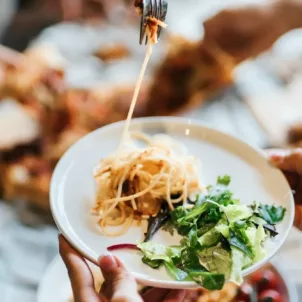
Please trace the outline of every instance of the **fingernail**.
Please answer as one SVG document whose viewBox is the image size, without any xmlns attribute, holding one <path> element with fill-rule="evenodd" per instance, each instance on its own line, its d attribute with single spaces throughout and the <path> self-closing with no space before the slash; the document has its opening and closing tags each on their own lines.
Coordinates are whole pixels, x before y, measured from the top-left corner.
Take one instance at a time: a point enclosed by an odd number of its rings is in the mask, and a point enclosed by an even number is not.
<svg viewBox="0 0 302 302">
<path fill-rule="evenodd" d="M 118 267 L 118 264 L 116 260 L 113 255 L 109 252 L 105 252 L 98 260 L 99 263 L 101 268 Z"/>
<path fill-rule="evenodd" d="M 110 251 L 106 250 L 98 259 L 99 262 L 103 257 L 104 257 L 108 256 L 113 257 L 112 253 Z"/>
<path fill-rule="evenodd" d="M 270 160 L 273 164 L 277 165 L 281 163 L 282 163 L 283 159 L 283 156 L 279 154 L 273 154 L 270 156 Z"/>
</svg>

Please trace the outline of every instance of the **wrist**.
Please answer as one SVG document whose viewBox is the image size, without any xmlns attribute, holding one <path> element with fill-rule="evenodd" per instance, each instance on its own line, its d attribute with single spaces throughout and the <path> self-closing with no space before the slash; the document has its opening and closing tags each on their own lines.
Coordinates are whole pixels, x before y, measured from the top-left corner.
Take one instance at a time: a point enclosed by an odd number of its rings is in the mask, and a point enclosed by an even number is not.
<svg viewBox="0 0 302 302">
<path fill-rule="evenodd" d="M 275 13 L 276 13 L 278 17 L 278 21 L 283 24 L 284 30 L 285 32 L 302 27 L 302 0 L 278 0 L 273 3 Z"/>
</svg>

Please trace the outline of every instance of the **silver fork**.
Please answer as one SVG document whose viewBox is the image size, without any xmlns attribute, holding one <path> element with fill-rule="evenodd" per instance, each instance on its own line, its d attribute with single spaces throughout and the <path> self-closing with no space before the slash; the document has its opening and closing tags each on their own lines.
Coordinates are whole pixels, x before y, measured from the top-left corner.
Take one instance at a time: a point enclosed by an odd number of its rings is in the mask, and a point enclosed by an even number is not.
<svg viewBox="0 0 302 302">
<path fill-rule="evenodd" d="M 146 31 L 148 19 L 149 17 L 153 17 L 163 22 L 165 21 L 167 13 L 168 5 L 167 1 L 165 0 L 137 0 L 139 1 L 135 1 L 135 6 L 139 8 L 140 9 L 142 14 L 141 18 L 140 35 L 139 43 L 142 44 L 145 36 L 146 36 L 146 37 L 145 44 L 149 43 L 148 42 L 148 35 L 147 37 L 146 35 Z M 159 26 L 157 34 L 158 38 L 159 37 L 161 32 L 161 27 Z"/>
</svg>

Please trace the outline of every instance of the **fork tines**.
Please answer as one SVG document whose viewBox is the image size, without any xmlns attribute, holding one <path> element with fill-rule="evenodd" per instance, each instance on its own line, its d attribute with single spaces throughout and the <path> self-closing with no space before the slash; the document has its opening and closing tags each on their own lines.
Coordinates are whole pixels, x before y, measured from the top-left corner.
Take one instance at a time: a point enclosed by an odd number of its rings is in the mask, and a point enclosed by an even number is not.
<svg viewBox="0 0 302 302">
<path fill-rule="evenodd" d="M 146 34 L 147 23 L 149 17 L 153 17 L 163 22 L 165 21 L 167 13 L 168 5 L 167 1 L 165 0 L 143 0 L 142 3 L 142 14 L 140 32 L 140 43 L 141 45 Z M 157 35 L 160 36 L 161 30 L 161 26 L 160 28 L 159 26 Z M 146 35 L 146 39 L 145 43 L 147 44 L 148 42 L 148 38 Z"/>
</svg>

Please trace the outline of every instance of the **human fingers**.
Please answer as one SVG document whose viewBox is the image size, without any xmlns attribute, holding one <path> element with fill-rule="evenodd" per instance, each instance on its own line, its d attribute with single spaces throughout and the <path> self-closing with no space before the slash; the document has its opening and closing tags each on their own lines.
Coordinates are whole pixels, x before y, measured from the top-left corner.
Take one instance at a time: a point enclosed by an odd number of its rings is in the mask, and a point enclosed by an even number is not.
<svg viewBox="0 0 302 302">
<path fill-rule="evenodd" d="M 268 157 L 271 163 L 283 171 L 291 172 L 295 173 L 302 174 L 302 148 L 297 148 L 293 149 L 289 149 L 287 150 L 281 149 L 275 149 L 269 150 L 267 151 Z"/>
<path fill-rule="evenodd" d="M 180 302 L 184 301 L 187 291 L 185 290 L 170 290 L 169 292 L 164 299 L 163 302 Z"/>
<path fill-rule="evenodd" d="M 110 254 L 100 257 L 99 264 L 105 281 L 103 287 L 102 285 L 101 294 L 103 295 L 108 299 L 113 302 L 142 302 L 142 300 L 138 293 L 137 288 L 137 284 L 134 278 L 128 271 L 124 266 L 119 259 Z"/>
<path fill-rule="evenodd" d="M 144 302 L 152 302 L 163 301 L 163 300 L 169 292 L 169 290 L 167 289 L 153 288 L 144 293 L 142 297 Z"/>
<path fill-rule="evenodd" d="M 60 254 L 66 266 L 69 276 L 71 283 L 74 296 L 75 302 L 100 302 L 101 300 L 95 290 L 94 285 L 94 280 L 91 271 L 83 257 L 71 247 L 62 235 L 59 235 L 59 248 Z"/>
</svg>

